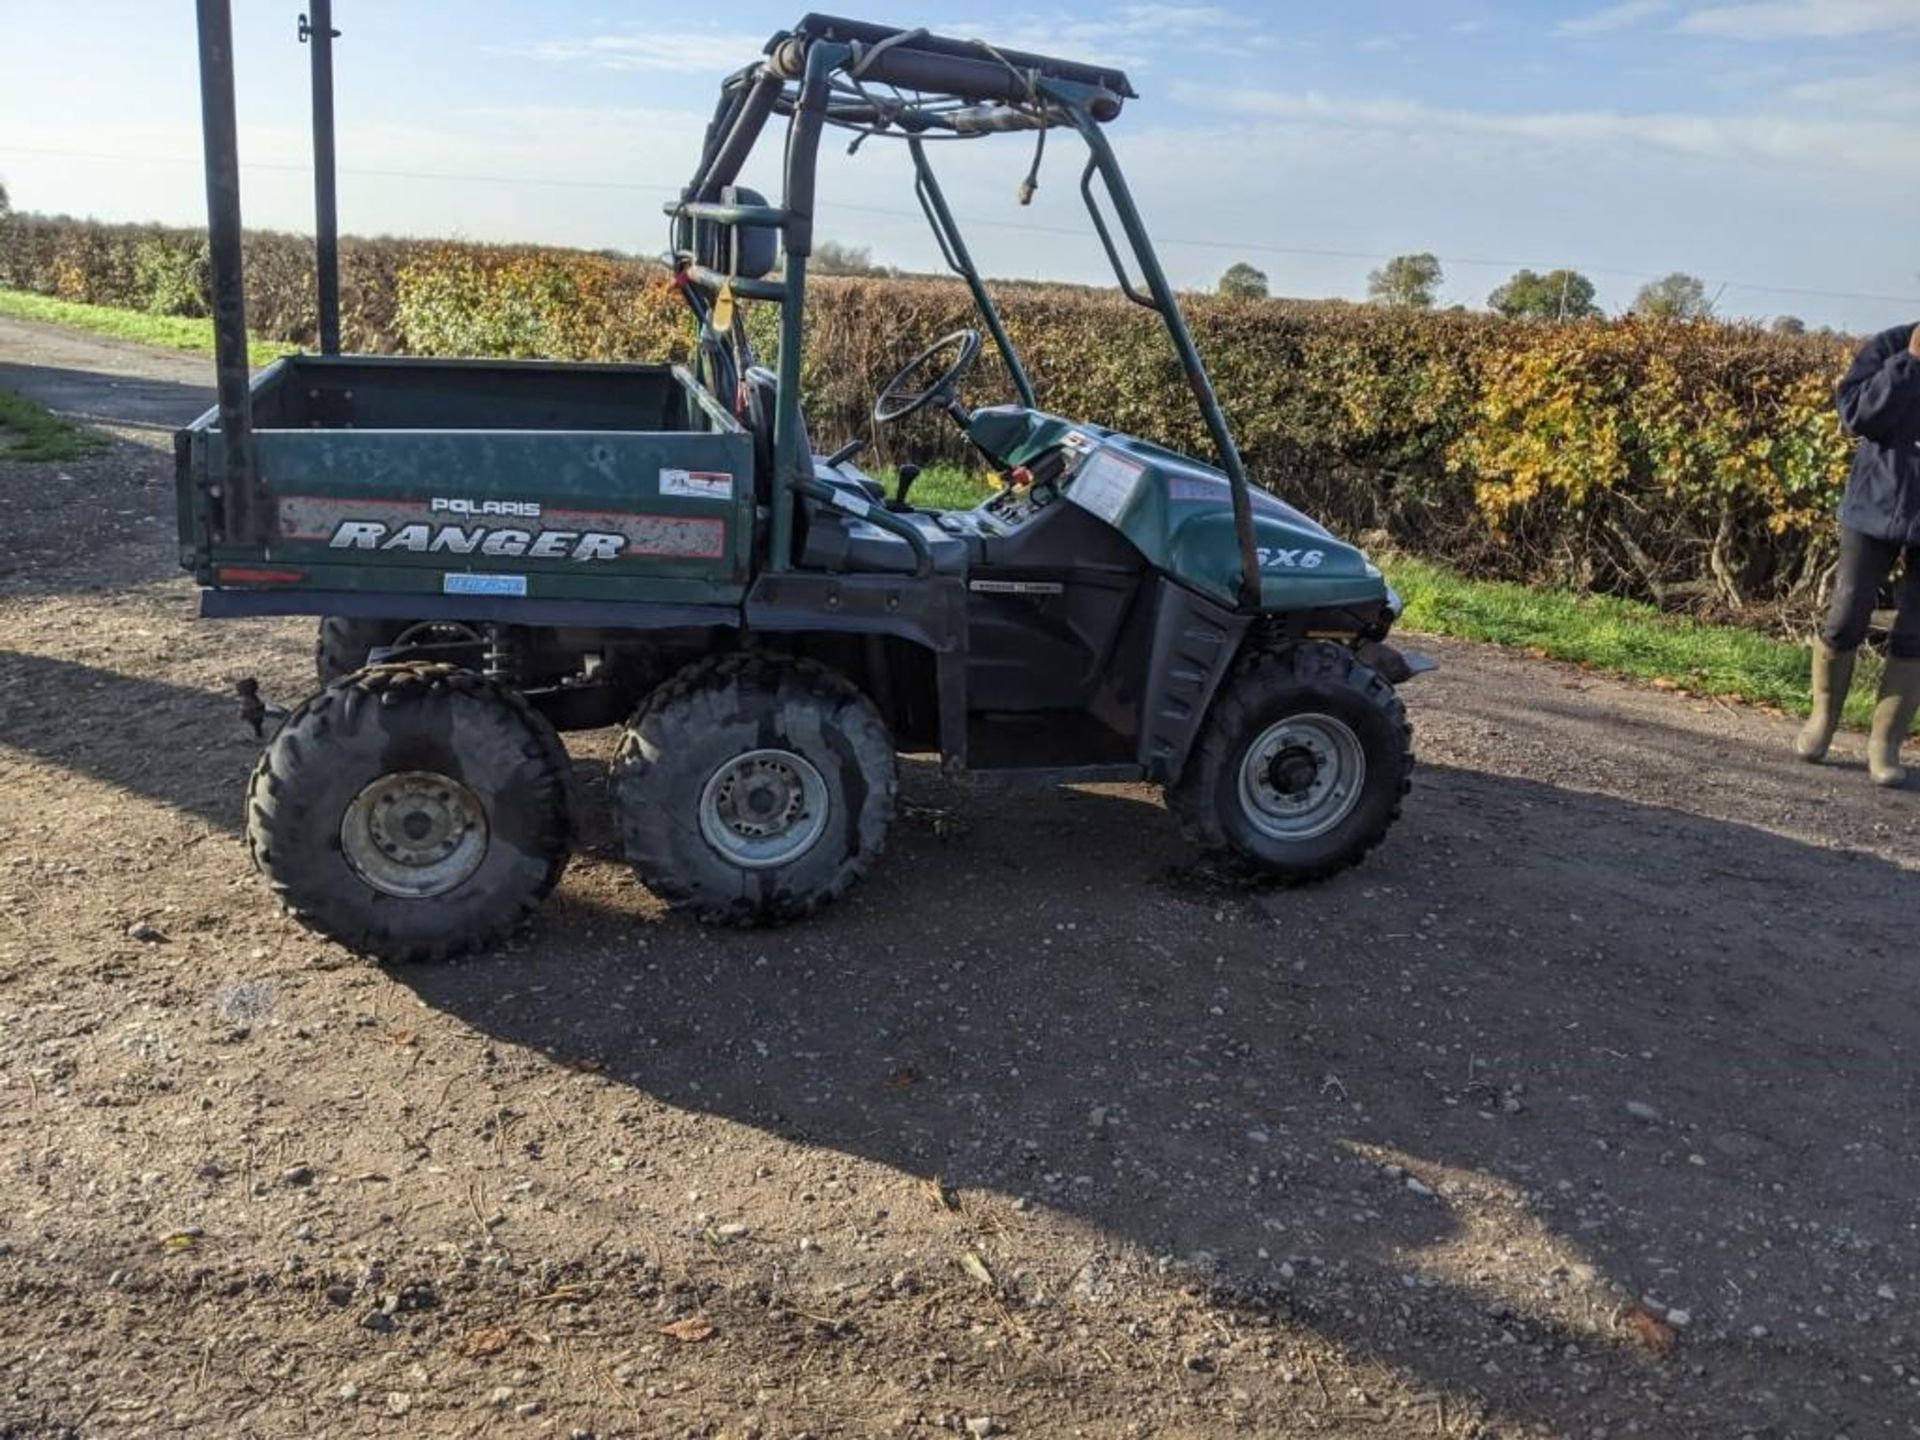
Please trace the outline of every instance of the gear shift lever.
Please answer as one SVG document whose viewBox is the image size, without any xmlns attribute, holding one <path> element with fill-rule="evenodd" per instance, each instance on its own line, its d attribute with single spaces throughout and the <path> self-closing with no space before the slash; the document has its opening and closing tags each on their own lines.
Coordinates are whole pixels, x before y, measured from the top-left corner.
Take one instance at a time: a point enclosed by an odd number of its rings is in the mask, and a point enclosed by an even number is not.
<svg viewBox="0 0 1920 1440">
<path fill-rule="evenodd" d="M 922 470 L 920 465 L 909 462 L 900 465 L 897 469 L 896 491 L 893 500 L 886 505 L 889 510 L 897 513 L 909 511 L 908 496 L 910 489 Z"/>
</svg>

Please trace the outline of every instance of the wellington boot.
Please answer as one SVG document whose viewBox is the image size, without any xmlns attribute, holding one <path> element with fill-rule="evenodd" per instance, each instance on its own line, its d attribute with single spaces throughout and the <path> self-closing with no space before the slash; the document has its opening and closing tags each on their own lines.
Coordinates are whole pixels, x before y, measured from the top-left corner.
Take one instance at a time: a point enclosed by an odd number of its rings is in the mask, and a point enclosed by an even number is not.
<svg viewBox="0 0 1920 1440">
<path fill-rule="evenodd" d="M 1812 654 L 1813 706 L 1811 716 L 1796 738 L 1795 749 L 1800 758 L 1817 763 L 1826 756 L 1832 739 L 1838 727 L 1853 674 L 1857 651 L 1835 652 L 1822 640 L 1815 640 Z"/>
<path fill-rule="evenodd" d="M 1895 788 L 1906 783 L 1907 771 L 1900 761 L 1901 748 L 1911 729 L 1916 713 L 1920 711 L 1920 659 L 1895 659 L 1888 660 L 1882 680 L 1868 747 L 1869 769 L 1875 785 Z"/>
</svg>

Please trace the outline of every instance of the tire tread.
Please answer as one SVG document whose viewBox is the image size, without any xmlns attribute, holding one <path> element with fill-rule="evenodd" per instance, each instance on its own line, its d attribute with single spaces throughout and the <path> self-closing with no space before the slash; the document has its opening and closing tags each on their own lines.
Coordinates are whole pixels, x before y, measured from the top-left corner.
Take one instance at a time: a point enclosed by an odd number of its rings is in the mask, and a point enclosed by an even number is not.
<svg viewBox="0 0 1920 1440">
<path fill-rule="evenodd" d="M 843 675 L 813 660 L 754 652 L 737 652 L 698 661 L 682 669 L 647 695 L 624 730 L 612 762 L 618 826 L 626 856 L 649 889 L 668 906 L 709 924 L 740 927 L 781 923 L 805 918 L 846 893 L 881 856 L 896 806 L 897 776 L 893 747 L 886 725 L 868 697 Z M 863 771 L 885 774 L 877 815 L 869 820 L 854 851 L 842 861 L 827 884 L 797 892 L 784 890 L 769 902 L 742 895 L 717 899 L 681 870 L 667 841 L 666 824 L 674 823 L 639 794 L 641 784 L 657 762 L 644 753 L 650 744 L 663 758 L 682 753 L 701 725 L 704 706 L 753 689 L 770 693 L 779 704 L 807 703 L 845 719 L 833 727 L 855 745 Z"/>
<path fill-rule="evenodd" d="M 1167 804 L 1186 838 L 1217 864 L 1244 875 L 1270 878 L 1289 886 L 1316 883 L 1355 865 L 1378 846 L 1401 813 L 1404 798 L 1411 790 L 1413 766 L 1412 728 L 1403 702 L 1389 682 L 1345 647 L 1326 642 L 1251 649 L 1240 658 L 1217 694 L 1200 736 L 1177 782 L 1166 789 Z M 1262 699 L 1276 691 L 1314 685 L 1343 687 L 1386 715 L 1399 742 L 1400 765 L 1391 803 L 1353 843 L 1325 862 L 1279 873 L 1245 852 L 1228 831 L 1216 798 Z"/>
<path fill-rule="evenodd" d="M 411 662 L 365 668 L 341 677 L 291 711 L 256 762 L 248 790 L 246 837 L 252 860 L 287 914 L 304 927 L 359 951 L 397 962 L 439 961 L 490 944 L 525 922 L 556 886 L 568 860 L 570 840 L 570 759 L 556 732 L 517 692 L 472 671 L 444 664 Z M 482 931 L 442 934 L 429 941 L 402 941 L 378 925 L 344 925 L 324 911 L 325 899 L 304 876 L 284 870 L 272 838 L 319 822 L 297 803 L 296 771 L 310 763 L 324 763 L 328 748 L 360 729 L 374 707 L 421 702 L 432 696 L 466 696 L 498 705 L 527 732 L 521 756 L 538 764 L 539 784 L 553 787 L 559 799 L 550 822 L 533 837 L 546 871 L 537 886 L 519 899 L 508 914 Z"/>
</svg>

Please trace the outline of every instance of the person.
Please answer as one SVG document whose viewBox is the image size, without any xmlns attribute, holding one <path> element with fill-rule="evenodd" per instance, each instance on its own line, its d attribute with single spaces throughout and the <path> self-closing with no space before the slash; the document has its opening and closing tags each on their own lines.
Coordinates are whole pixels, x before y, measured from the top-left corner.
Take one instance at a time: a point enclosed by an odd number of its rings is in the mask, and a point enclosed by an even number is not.
<svg viewBox="0 0 1920 1440">
<path fill-rule="evenodd" d="M 1864 343 L 1838 388 L 1837 401 L 1842 423 L 1859 439 L 1849 483 L 1839 510 L 1840 556 L 1828 614 L 1813 648 L 1813 711 L 1795 746 L 1802 759 L 1818 762 L 1825 756 L 1837 726 L 1878 595 L 1897 562 L 1903 565 L 1887 660 L 1872 723 L 1868 752 L 1870 776 L 1878 786 L 1900 786 L 1907 778 L 1899 754 L 1920 705 L 1920 324 L 1887 330 Z"/>
</svg>

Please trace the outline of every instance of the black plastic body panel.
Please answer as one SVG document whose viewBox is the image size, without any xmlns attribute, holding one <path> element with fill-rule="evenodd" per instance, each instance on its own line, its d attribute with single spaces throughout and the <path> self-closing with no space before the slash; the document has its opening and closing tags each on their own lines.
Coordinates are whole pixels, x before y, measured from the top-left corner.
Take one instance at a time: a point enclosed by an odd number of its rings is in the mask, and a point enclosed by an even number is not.
<svg viewBox="0 0 1920 1440">
<path fill-rule="evenodd" d="M 1177 780 L 1217 689 L 1235 659 L 1250 621 L 1247 616 L 1235 613 L 1162 578 L 1158 581 L 1151 654 L 1141 707 L 1140 760 L 1147 778 L 1165 784 Z"/>
<path fill-rule="evenodd" d="M 199 613 L 204 619 L 310 615 L 373 619 L 509 624 L 519 626 L 571 626 L 640 630 L 711 627 L 737 629 L 742 619 L 737 607 L 514 597 L 418 594 L 360 591 L 202 589 Z"/>
<path fill-rule="evenodd" d="M 980 558 L 968 576 L 968 705 L 975 712 L 1014 712 L 1086 709 L 1112 674 L 1122 629 L 1134 605 L 1145 567 L 1141 555 L 1111 527 L 1072 504 L 1057 500 L 1005 535 L 980 540 Z"/>
</svg>

